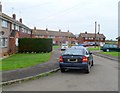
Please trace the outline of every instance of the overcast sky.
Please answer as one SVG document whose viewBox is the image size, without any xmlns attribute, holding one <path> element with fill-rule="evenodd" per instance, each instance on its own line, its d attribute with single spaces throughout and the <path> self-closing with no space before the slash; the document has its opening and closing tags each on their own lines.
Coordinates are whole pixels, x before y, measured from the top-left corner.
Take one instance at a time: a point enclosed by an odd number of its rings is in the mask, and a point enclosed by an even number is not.
<svg viewBox="0 0 120 93">
<path fill-rule="evenodd" d="M 23 23 L 31 28 L 34 28 L 35 25 L 37 29 L 46 29 L 46 27 L 50 30 L 57 30 L 57 32 L 60 28 L 63 32 L 64 31 L 70 30 L 68 31 L 75 33 L 73 34 L 78 34 L 85 31 L 94 33 L 95 32 L 94 27 L 95 21 L 97 21 L 97 24 L 100 24 L 100 33 L 103 33 L 106 37 L 107 39 L 111 39 L 115 40 L 115 39 L 118 35 L 118 1 L 120 0 L 0 0 L 2 2 L 3 8 L 3 12 L 8 15 L 11 16 L 14 12 L 17 16 L 17 21 L 21 16 L 23 20 Z"/>
</svg>

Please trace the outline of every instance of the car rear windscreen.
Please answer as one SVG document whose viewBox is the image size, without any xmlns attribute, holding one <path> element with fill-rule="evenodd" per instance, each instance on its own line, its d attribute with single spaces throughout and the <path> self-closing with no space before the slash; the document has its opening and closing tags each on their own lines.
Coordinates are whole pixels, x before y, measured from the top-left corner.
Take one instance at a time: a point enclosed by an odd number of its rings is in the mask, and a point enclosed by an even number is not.
<svg viewBox="0 0 120 93">
<path fill-rule="evenodd" d="M 84 55 L 84 50 L 82 49 L 69 49 L 65 51 L 64 54 L 65 55 Z"/>
</svg>

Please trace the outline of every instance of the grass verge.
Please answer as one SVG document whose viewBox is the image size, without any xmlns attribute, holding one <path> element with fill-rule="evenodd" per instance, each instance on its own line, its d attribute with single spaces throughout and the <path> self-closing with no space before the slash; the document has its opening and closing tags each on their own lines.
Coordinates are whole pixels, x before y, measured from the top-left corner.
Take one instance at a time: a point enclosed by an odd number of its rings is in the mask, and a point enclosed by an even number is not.
<svg viewBox="0 0 120 93">
<path fill-rule="evenodd" d="M 110 55 L 116 57 L 118 57 L 119 56 L 120 58 L 120 52 L 101 52 L 101 54 Z"/>
<path fill-rule="evenodd" d="M 100 50 L 100 47 L 95 47 L 97 48 L 93 47 L 88 47 L 87 49 L 91 51 L 94 50 Z"/>
<path fill-rule="evenodd" d="M 34 54 L 30 53 L 32 54 L 15 54 L 7 58 L 6 58 L 1 61 L 0 60 L 0 65 L 3 65 L 1 66 L 0 67 L 0 69 L 5 70 L 13 70 L 17 69 L 22 68 L 33 66 L 38 64 L 43 63 L 49 60 L 51 55 L 50 53 L 44 53 L 36 54 L 32 53 Z"/>
</svg>

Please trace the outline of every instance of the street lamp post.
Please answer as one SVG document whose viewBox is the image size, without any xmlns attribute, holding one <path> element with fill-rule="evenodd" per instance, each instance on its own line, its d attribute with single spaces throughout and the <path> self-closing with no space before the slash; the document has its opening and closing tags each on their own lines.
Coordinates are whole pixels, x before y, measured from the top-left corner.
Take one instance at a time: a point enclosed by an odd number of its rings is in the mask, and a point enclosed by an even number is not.
<svg viewBox="0 0 120 93">
<path fill-rule="evenodd" d="M 98 24 L 98 36 L 100 33 L 100 24 Z M 100 47 L 100 37 L 98 37 L 98 42 Z"/>
<path fill-rule="evenodd" d="M 96 47 L 96 34 L 97 26 L 97 22 L 95 20 L 95 49 Z"/>
</svg>

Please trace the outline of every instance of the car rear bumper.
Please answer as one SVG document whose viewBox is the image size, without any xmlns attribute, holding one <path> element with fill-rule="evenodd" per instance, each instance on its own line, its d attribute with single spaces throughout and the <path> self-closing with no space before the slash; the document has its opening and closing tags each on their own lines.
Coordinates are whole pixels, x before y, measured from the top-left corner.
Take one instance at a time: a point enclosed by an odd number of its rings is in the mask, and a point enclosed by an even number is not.
<svg viewBox="0 0 120 93">
<path fill-rule="evenodd" d="M 64 68 L 67 69 L 65 68 L 70 69 L 87 69 L 89 64 L 87 63 L 69 63 L 65 62 L 67 63 L 63 62 L 60 62 L 59 64 L 60 68 Z"/>
</svg>

